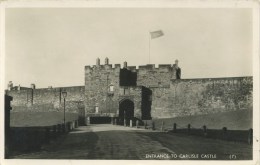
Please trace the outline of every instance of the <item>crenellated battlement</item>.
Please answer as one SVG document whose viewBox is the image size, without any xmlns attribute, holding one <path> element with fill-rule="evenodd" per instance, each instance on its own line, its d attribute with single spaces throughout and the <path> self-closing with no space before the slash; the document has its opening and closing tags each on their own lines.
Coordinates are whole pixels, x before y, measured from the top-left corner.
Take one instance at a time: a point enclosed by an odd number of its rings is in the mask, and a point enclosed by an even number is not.
<svg viewBox="0 0 260 165">
<path fill-rule="evenodd" d="M 115 63 L 114 68 L 112 64 L 109 64 L 109 59 L 107 58 L 105 58 L 105 64 L 101 65 L 100 63 L 100 59 L 98 57 L 96 60 L 96 65 L 91 65 L 93 66 L 89 65 L 85 66 L 85 72 L 86 74 L 90 73 L 94 71 L 101 71 L 103 70 L 112 72 L 115 71 L 119 71 L 117 70 L 121 69 L 121 65 L 120 64 L 116 64 Z"/>
<path fill-rule="evenodd" d="M 194 83 L 192 82 L 204 83 L 206 82 L 218 84 L 231 84 L 248 83 L 253 84 L 253 77 L 251 76 L 247 76 L 245 77 L 227 77 L 211 78 L 201 78 L 185 79 L 178 80 L 174 79 L 171 79 L 172 84 L 177 83 L 183 82 Z"/>
<path fill-rule="evenodd" d="M 137 86 L 147 86 L 147 87 L 160 85 L 161 86 L 169 86 L 170 84 L 171 79 L 177 79 L 177 73 L 178 66 L 178 60 L 175 61 L 175 64 L 159 64 L 157 68 L 155 64 L 151 64 L 136 66 L 127 66 L 127 62 L 125 61 L 122 66 L 119 64 L 114 64 L 116 65 L 109 64 L 109 59 L 107 58 L 105 59 L 105 63 L 101 65 L 99 57 L 96 61 L 96 65 L 90 66 L 85 66 L 85 74 L 86 74 L 85 78 L 86 84 L 95 84 L 90 82 L 95 81 L 99 79 L 100 81 L 105 80 L 111 82 L 118 81 L 118 76 L 120 82 L 125 85 L 129 83 L 133 85 L 134 84 Z"/>
<path fill-rule="evenodd" d="M 141 71 L 141 73 L 146 73 L 146 71 L 153 72 L 171 72 L 175 71 L 175 64 L 159 64 L 157 68 L 155 65 L 156 64 L 151 64 L 136 66 L 127 66 L 127 64 L 125 61 L 123 66 L 120 65 L 122 64 L 114 64 L 114 67 L 112 64 L 108 64 L 100 65 L 100 63 L 97 65 L 89 65 L 85 66 L 85 73 L 89 73 L 94 71 L 95 70 L 101 71 L 102 70 L 111 70 L 112 73 L 115 70 L 126 68 L 129 70 L 134 71 L 132 72 L 137 72 Z"/>
<path fill-rule="evenodd" d="M 137 70 L 142 69 L 150 69 L 148 70 L 153 69 L 171 68 L 174 66 L 170 64 L 159 64 L 157 68 L 155 65 L 156 64 L 145 64 L 147 65 L 131 66 L 127 66 L 128 69 L 139 69 Z M 89 65 L 85 66 L 85 69 L 101 68 L 106 68 L 104 67 L 108 66 L 113 69 L 118 68 L 123 69 L 124 67 L 120 65 L 122 64 L 114 64 L 114 66 L 111 64 L 105 64 L 103 65 Z"/>
<path fill-rule="evenodd" d="M 90 65 L 86 66 L 85 67 L 85 74 L 89 74 L 96 71 L 99 72 L 119 72 L 121 68 L 120 65 L 121 64 L 115 64 L 115 66 L 114 68 L 112 64 L 105 65 L 107 64 L 104 65 L 100 65 L 96 66 L 98 65 L 88 66 Z"/>
<path fill-rule="evenodd" d="M 135 72 L 138 70 L 136 66 L 128 66 L 127 69 L 132 71 Z"/>
</svg>

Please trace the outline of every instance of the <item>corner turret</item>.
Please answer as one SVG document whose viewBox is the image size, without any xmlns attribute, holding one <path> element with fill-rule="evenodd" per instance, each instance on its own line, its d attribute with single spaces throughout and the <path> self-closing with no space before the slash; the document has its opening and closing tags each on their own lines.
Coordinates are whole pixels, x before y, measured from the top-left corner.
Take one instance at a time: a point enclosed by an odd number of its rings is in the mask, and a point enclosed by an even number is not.
<svg viewBox="0 0 260 165">
<path fill-rule="evenodd" d="M 106 56 L 105 61 L 105 65 L 108 65 L 109 64 L 109 60 Z"/>
<path fill-rule="evenodd" d="M 127 68 L 127 62 L 125 61 L 123 65 L 123 68 Z"/>
<path fill-rule="evenodd" d="M 96 66 L 100 66 L 100 59 L 98 57 L 96 60 Z"/>
<path fill-rule="evenodd" d="M 9 81 L 8 86 L 8 90 L 12 90 L 13 86 L 13 85 L 12 81 Z"/>
</svg>

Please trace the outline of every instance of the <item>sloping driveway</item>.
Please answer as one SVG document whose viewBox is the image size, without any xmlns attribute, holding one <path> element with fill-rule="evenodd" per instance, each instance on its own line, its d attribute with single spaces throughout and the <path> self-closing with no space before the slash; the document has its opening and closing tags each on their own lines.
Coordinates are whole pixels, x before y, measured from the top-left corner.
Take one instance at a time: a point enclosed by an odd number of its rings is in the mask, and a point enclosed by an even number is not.
<svg viewBox="0 0 260 165">
<path fill-rule="evenodd" d="M 102 159 L 132 159 L 136 160 L 143 159 L 198 159 L 202 160 L 207 159 L 222 159 L 229 160 L 231 154 L 234 155 L 233 159 L 252 159 L 252 147 L 247 144 L 223 141 L 219 140 L 209 139 L 201 137 L 192 136 L 177 134 L 168 134 L 155 131 L 132 128 L 120 126 L 100 124 L 100 125 L 83 126 L 78 128 L 66 135 L 60 137 L 46 146 L 43 146 L 41 151 L 37 152 L 14 156 L 13 158 L 26 159 Z"/>
</svg>

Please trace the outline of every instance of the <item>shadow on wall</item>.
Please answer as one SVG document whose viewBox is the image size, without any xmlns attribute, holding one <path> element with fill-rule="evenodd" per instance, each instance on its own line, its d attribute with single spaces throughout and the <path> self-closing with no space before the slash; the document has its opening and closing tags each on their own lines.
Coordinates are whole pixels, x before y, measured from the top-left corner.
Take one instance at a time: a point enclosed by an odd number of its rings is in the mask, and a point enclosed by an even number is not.
<svg viewBox="0 0 260 165">
<path fill-rule="evenodd" d="M 148 89 L 150 88 L 142 87 L 142 103 L 141 107 L 142 111 L 142 120 L 151 120 L 151 113 L 152 97 L 152 90 Z"/>
<path fill-rule="evenodd" d="M 10 145 L 10 136 L 11 138 L 10 133 L 10 111 L 12 110 L 11 103 L 12 99 L 13 101 L 13 97 L 6 95 L 5 96 L 5 157 L 6 159 L 9 155 Z"/>
</svg>

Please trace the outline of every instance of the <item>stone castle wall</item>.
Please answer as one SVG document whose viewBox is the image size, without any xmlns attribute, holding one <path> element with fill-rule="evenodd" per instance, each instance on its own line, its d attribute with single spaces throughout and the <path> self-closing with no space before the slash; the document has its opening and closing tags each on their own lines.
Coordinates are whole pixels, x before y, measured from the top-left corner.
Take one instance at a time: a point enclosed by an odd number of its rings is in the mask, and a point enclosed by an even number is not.
<svg viewBox="0 0 260 165">
<path fill-rule="evenodd" d="M 172 80 L 170 88 L 159 87 L 151 88 L 153 93 L 152 108 L 152 117 L 159 118 L 167 118 L 172 117 L 192 115 L 205 114 L 230 111 L 241 110 L 243 109 L 246 110 L 252 109 L 252 104 L 253 102 L 252 97 L 253 85 L 253 81 L 252 77 L 238 77 L 236 78 L 222 78 L 200 79 L 192 79 Z"/>
<path fill-rule="evenodd" d="M 136 85 L 124 86 L 120 85 L 120 72 L 123 68 L 117 63 L 114 68 L 108 62 L 100 66 L 100 62 L 93 66 L 85 66 L 85 82 L 84 86 L 53 88 L 33 89 L 29 88 L 18 90 L 10 90 L 6 93 L 14 98 L 12 102 L 13 111 L 29 110 L 38 111 L 57 111 L 63 109 L 63 98 L 61 94 L 62 89 L 68 92 L 66 100 L 66 110 L 69 111 L 83 113 L 80 115 L 85 116 L 85 113 L 90 114 L 96 113 L 98 108 L 98 114 L 102 113 L 118 115 L 119 105 L 122 100 L 128 99 L 133 101 L 135 108 L 134 112 L 135 117 L 141 118 L 143 113 L 148 118 L 151 111 L 151 118 L 162 118 L 221 112 L 232 111 L 244 109 L 252 109 L 252 103 L 253 77 L 221 78 L 189 79 L 176 79 L 176 71 L 173 65 L 161 65 L 157 68 L 153 65 L 139 66 L 138 70 L 135 66 L 126 66 L 124 63 L 124 68 L 126 68 L 136 75 Z M 113 87 L 113 91 L 109 91 L 111 84 Z M 124 77 L 127 82 L 128 79 Z"/>
<path fill-rule="evenodd" d="M 64 100 L 62 96 L 61 91 L 64 90 L 67 92 L 66 103 L 66 111 L 75 112 L 77 112 L 84 107 L 83 100 L 84 102 L 84 86 L 77 86 L 75 87 L 50 88 L 33 89 L 13 90 L 7 91 L 8 95 L 13 97 L 14 98 L 12 103 L 13 111 L 58 111 L 63 110 Z"/>
</svg>

